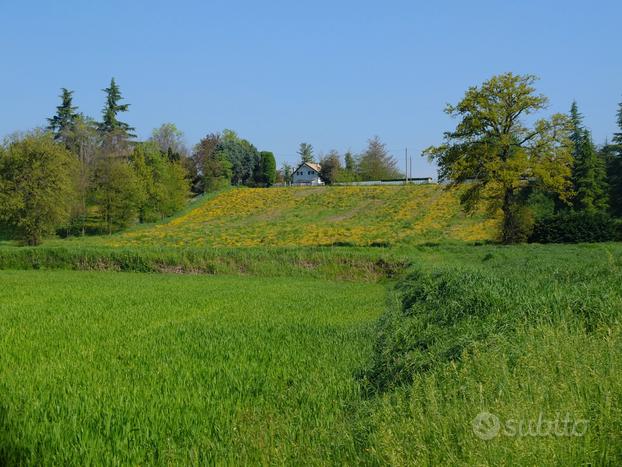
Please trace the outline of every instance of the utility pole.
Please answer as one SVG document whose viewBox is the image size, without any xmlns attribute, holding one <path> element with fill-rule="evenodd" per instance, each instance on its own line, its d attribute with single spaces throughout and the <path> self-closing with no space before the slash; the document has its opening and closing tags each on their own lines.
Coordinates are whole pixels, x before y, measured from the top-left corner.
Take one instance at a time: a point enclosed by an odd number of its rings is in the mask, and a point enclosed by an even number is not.
<svg viewBox="0 0 622 467">
<path fill-rule="evenodd" d="M 408 175 L 409 171 L 408 156 L 408 149 L 406 146 L 405 151 L 405 183 L 408 184 Z"/>
</svg>

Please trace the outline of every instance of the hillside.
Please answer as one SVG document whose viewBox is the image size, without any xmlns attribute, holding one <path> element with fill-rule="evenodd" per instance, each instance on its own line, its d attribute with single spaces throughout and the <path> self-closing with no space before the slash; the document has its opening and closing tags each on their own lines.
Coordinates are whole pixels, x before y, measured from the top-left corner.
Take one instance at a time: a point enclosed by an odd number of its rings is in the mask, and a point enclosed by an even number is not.
<svg viewBox="0 0 622 467">
<path fill-rule="evenodd" d="M 111 246 L 156 245 L 180 246 L 245 247 L 264 245 L 271 246 L 284 246 L 353 245 L 358 246 L 416 244 L 451 240 L 466 241 L 490 240 L 495 236 L 497 220 L 484 218 L 483 213 L 468 217 L 461 210 L 455 193 L 445 191 L 437 185 L 414 186 L 324 187 L 279 188 L 265 189 L 232 189 L 205 200 L 192 210 L 168 222 L 152 226 L 141 227 L 100 240 Z"/>
</svg>

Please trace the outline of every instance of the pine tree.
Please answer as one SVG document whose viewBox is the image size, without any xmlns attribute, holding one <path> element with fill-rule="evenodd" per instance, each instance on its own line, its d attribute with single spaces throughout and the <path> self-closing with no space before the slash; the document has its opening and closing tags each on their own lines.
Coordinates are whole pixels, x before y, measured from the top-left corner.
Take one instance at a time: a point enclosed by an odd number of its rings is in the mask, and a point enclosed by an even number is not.
<svg viewBox="0 0 622 467">
<path fill-rule="evenodd" d="M 301 143 L 297 152 L 300 156 L 301 159 L 301 163 L 310 163 L 314 162 L 314 157 L 312 144 L 304 143 L 305 142 Z"/>
<path fill-rule="evenodd" d="M 59 97 L 61 98 L 61 105 L 57 106 L 57 113 L 52 118 L 48 118 L 48 129 L 54 133 L 54 139 L 64 141 L 66 144 L 69 136 L 73 131 L 77 120 L 79 116 L 77 112 L 77 107 L 73 106 L 72 98 L 73 92 L 65 88 L 61 88 L 62 93 Z"/>
<path fill-rule="evenodd" d="M 615 216 L 622 217 L 622 102 L 618 103 L 617 122 L 619 132 L 614 133 L 613 144 L 606 144 L 603 150 L 607 157 L 607 172 L 610 189 L 610 195 L 611 213 Z"/>
<path fill-rule="evenodd" d="M 579 111 L 576 101 L 573 101 L 570 111 L 571 132 L 570 139 L 572 141 L 574 162 L 572 174 L 572 178 L 574 189 L 573 207 L 578 210 L 583 210 L 591 212 L 598 211 L 605 211 L 608 207 L 608 193 L 606 169 L 604 160 L 596 150 L 589 131 L 583 125 L 583 116 Z"/>
<path fill-rule="evenodd" d="M 112 78 L 109 87 L 102 90 L 107 94 L 106 104 L 102 112 L 103 116 L 103 120 L 99 125 L 100 132 L 106 135 L 110 135 L 123 136 L 127 139 L 136 137 L 132 132 L 136 129 L 131 127 L 126 123 L 118 120 L 117 116 L 119 112 L 127 112 L 130 104 L 121 104 L 119 103 L 123 98 L 114 78 Z"/>
<path fill-rule="evenodd" d="M 589 131 L 584 129 L 576 151 L 579 156 L 575 161 L 573 172 L 573 177 L 575 185 L 575 195 L 573 204 L 576 209 L 591 212 L 600 212 L 608 210 L 608 191 L 604 159 L 597 153 L 591 138 Z"/>
<path fill-rule="evenodd" d="M 613 141 L 615 144 L 622 145 L 622 103 L 621 101 L 618 105 L 617 118 L 617 122 L 620 132 L 615 133 L 614 136 Z"/>
</svg>

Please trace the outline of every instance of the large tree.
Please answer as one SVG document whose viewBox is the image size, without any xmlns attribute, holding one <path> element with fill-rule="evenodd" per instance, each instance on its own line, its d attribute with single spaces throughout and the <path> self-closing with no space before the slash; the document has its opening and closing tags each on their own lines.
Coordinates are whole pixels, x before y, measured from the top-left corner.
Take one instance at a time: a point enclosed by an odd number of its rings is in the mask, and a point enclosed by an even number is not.
<svg viewBox="0 0 622 467">
<path fill-rule="evenodd" d="M 303 142 L 304 143 L 300 143 L 299 148 L 297 152 L 300 157 L 300 163 L 314 163 L 314 156 L 313 147 L 311 144 Z"/>
<path fill-rule="evenodd" d="M 74 180 L 76 167 L 73 155 L 61 144 L 55 142 L 50 134 L 36 131 L 22 136 L 17 136 L 9 140 L 0 149 L 0 221 L 11 228 L 29 245 L 38 245 L 45 236 L 51 234 L 66 223 L 69 219 L 74 201 L 75 189 Z"/>
<path fill-rule="evenodd" d="M 57 108 L 56 114 L 52 117 L 47 119 L 48 121 L 48 129 L 53 132 L 55 140 L 59 140 L 68 143 L 68 139 L 73 131 L 79 116 L 77 112 L 77 107 L 73 106 L 73 93 L 74 92 L 62 87 L 60 96 L 61 100 L 61 104 Z"/>
<path fill-rule="evenodd" d="M 574 195 L 572 201 L 574 209 L 583 210 L 590 212 L 606 211 L 608 207 L 608 191 L 604 158 L 597 152 L 592 140 L 591 133 L 583 125 L 583 117 L 578 109 L 577 103 L 573 101 L 570 112 L 571 131 L 570 136 L 573 148 L 573 163 L 572 178 Z"/>
<path fill-rule="evenodd" d="M 248 185 L 254 183 L 255 174 L 260 161 L 259 153 L 255 147 L 248 141 L 239 137 L 233 130 L 224 130 L 218 146 L 216 150 L 220 153 L 218 157 L 224 157 L 230 162 L 232 171 L 231 182 L 234 185 Z"/>
<path fill-rule="evenodd" d="M 445 133 L 444 144 L 426 149 L 423 153 L 438 164 L 440 180 L 448 183 L 448 187 L 465 184 L 461 197 L 462 204 L 468 210 L 472 210 L 483 201 L 492 209 L 501 209 L 503 216 L 501 239 L 505 244 L 524 240 L 529 232 L 529 214 L 525 206 L 528 195 L 535 189 L 556 194 L 564 202 L 571 196 L 572 144 L 570 140 L 570 126 L 567 115 L 556 114 L 547 119 L 539 119 L 529 126 L 522 119 L 546 108 L 548 98 L 535 92 L 534 84 L 537 78 L 531 75 L 517 75 L 509 73 L 493 77 L 478 87 L 470 87 L 457 105 L 447 105 L 446 113 L 460 120 L 455 129 Z"/>
<path fill-rule="evenodd" d="M 99 131 L 106 135 L 114 135 L 115 138 L 122 137 L 129 139 L 136 137 L 133 133 L 136 130 L 128 124 L 119 120 L 117 114 L 128 111 L 130 104 L 120 104 L 120 101 L 123 100 L 120 89 L 113 77 L 109 86 L 102 91 L 106 93 L 106 103 L 102 112 L 103 118 L 99 125 Z"/>
<path fill-rule="evenodd" d="M 358 169 L 360 177 L 364 180 L 383 180 L 396 178 L 400 177 L 400 173 L 397 167 L 397 162 L 394 157 L 390 155 L 386 149 L 386 145 L 380 140 L 378 136 L 374 136 L 372 139 L 368 140 L 368 145 L 366 150 L 362 153 L 358 162 Z"/>
</svg>

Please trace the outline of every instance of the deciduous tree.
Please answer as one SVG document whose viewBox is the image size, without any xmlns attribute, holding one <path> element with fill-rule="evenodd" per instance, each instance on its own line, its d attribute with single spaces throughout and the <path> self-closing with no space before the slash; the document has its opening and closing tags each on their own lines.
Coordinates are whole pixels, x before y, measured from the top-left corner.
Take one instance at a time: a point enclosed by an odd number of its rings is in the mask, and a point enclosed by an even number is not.
<svg viewBox="0 0 622 467">
<path fill-rule="evenodd" d="M 572 144 L 569 138 L 571 130 L 567 116 L 558 113 L 547 119 L 538 120 L 530 127 L 522 119 L 543 109 L 547 103 L 547 98 L 535 92 L 535 76 L 509 73 L 493 77 L 478 87 L 470 87 L 457 105 L 447 105 L 446 113 L 460 120 L 454 131 L 445 132 L 445 144 L 429 148 L 423 153 L 439 165 L 439 179 L 448 183 L 449 187 L 466 184 L 461 196 L 462 203 L 467 210 L 472 210 L 482 202 L 486 202 L 489 208 L 502 210 L 503 220 L 501 237 L 504 244 L 525 240 L 530 228 L 530 214 L 525 209 L 526 197 L 535 188 L 556 194 L 565 202 L 571 195 Z"/>
<path fill-rule="evenodd" d="M 332 150 L 320 160 L 321 169 L 320 172 L 320 176 L 325 183 L 329 185 L 336 182 L 342 169 L 339 153 L 336 150 Z"/>
<path fill-rule="evenodd" d="M 74 181 L 76 168 L 75 159 L 63 144 L 55 142 L 51 134 L 40 131 L 35 131 L 22 136 L 16 136 L 6 141 L 0 149 L 0 221 L 10 227 L 29 245 L 38 245 L 46 235 L 51 234 L 69 220 L 75 194 L 75 186 Z"/>
</svg>

